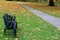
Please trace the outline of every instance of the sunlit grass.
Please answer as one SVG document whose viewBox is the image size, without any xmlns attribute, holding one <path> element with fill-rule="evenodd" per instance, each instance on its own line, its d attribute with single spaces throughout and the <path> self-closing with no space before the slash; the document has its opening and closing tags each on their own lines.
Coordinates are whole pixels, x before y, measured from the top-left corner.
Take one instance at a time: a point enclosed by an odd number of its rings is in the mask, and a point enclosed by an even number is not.
<svg viewBox="0 0 60 40">
<path fill-rule="evenodd" d="M 13 2 L 7 2 L 1 5 L 0 6 L 1 11 L 0 12 L 0 39 L 3 40 L 60 40 L 60 30 L 59 30 L 54 26 L 46 22 L 42 19 L 33 14 L 24 8 L 17 4 Z M 7 32 L 7 35 L 4 35 L 4 22 L 2 18 L 2 17 L 6 12 L 11 15 L 15 15 L 16 16 L 16 20 L 18 25 L 17 34 L 17 38 L 14 38 L 13 31 L 11 30 L 7 30 L 6 34 Z M 6 9 L 6 7 L 7 7 L 7 8 Z"/>
</svg>

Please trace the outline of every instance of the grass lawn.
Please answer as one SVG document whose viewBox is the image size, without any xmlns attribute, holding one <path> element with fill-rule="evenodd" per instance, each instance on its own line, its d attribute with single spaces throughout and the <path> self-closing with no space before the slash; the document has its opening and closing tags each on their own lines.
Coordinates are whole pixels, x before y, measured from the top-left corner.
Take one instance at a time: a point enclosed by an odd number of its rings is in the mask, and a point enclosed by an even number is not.
<svg viewBox="0 0 60 40">
<path fill-rule="evenodd" d="M 4 3 L 0 4 L 0 39 L 3 40 L 60 40 L 60 30 L 58 29 L 54 26 L 46 22 L 42 19 L 33 14 L 24 8 L 22 7 L 18 4 L 14 2 L 2 2 Z M 12 30 L 8 30 L 7 33 L 7 35 L 4 35 L 4 22 L 2 18 L 3 14 L 7 13 L 6 12 L 11 15 L 15 15 L 16 16 L 16 20 L 18 24 L 18 28 L 20 29 L 17 29 L 17 36 L 19 37 L 15 38 L 13 36 L 13 31 Z"/>
<path fill-rule="evenodd" d="M 35 3 L 24 3 L 27 5 L 37 9 L 50 15 L 52 15 L 56 17 L 60 18 L 60 5 L 59 7 L 60 3 L 60 2 L 56 2 L 56 6 L 55 7 L 51 6 L 53 7 L 48 6 L 48 4 L 39 3 L 41 4 Z"/>
</svg>

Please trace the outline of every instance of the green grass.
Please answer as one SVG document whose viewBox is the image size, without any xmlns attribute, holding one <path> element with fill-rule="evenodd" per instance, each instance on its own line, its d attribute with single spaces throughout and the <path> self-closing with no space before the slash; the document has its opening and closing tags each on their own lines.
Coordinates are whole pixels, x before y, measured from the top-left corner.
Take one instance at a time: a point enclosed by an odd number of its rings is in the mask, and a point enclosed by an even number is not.
<svg viewBox="0 0 60 40">
<path fill-rule="evenodd" d="M 54 26 L 46 22 L 42 19 L 40 18 L 28 11 L 24 12 L 18 11 L 20 10 L 15 10 L 14 12 L 10 12 L 6 10 L 4 10 L 0 12 L 0 39 L 3 40 L 15 40 L 12 29 L 11 31 L 9 30 L 7 31 L 7 35 L 4 35 L 4 22 L 2 18 L 3 15 L 7 12 L 11 15 L 15 15 L 16 17 L 16 19 L 18 26 L 17 32 L 18 40 L 60 40 L 60 30 L 59 30 Z M 11 14 L 14 13 L 16 14 Z"/>
<path fill-rule="evenodd" d="M 58 40 L 60 39 L 60 31 L 58 30 L 57 29 L 57 28 L 46 22 L 40 18 L 35 15 L 33 15 L 33 14 L 29 12 L 24 12 L 26 13 L 22 12 L 17 12 L 17 15 L 14 16 L 16 16 L 16 20 L 18 24 L 18 28 L 19 28 L 17 31 L 18 35 L 16 36 L 18 36 L 18 40 Z M 1 17 L 0 22 L 0 39 L 2 40 L 6 39 L 11 40 L 15 40 L 15 38 L 13 36 L 13 32 L 12 30 L 12 35 L 11 33 L 10 35 L 11 31 L 7 31 L 7 35 L 4 35 L 3 28 L 4 30 L 4 23 L 2 17 L 5 12 L 0 12 L 0 19 Z M 55 38 L 56 36 L 56 39 Z"/>
</svg>

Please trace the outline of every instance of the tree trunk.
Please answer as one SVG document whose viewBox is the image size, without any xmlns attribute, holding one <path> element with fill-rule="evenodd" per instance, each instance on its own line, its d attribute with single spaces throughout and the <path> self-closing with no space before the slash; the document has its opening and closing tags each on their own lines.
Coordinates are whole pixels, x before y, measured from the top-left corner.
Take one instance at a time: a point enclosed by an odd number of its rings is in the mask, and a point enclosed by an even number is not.
<svg viewBox="0 0 60 40">
<path fill-rule="evenodd" d="M 49 6 L 55 6 L 54 1 L 53 0 L 49 0 Z"/>
<path fill-rule="evenodd" d="M 13 1 L 11 0 L 5 0 L 8 1 Z"/>
</svg>

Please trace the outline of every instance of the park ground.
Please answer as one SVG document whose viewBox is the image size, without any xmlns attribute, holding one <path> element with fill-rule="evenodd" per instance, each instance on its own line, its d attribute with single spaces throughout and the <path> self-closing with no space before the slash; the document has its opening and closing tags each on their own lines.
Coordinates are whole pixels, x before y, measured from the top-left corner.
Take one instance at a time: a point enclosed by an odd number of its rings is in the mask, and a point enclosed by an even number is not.
<svg viewBox="0 0 60 40">
<path fill-rule="evenodd" d="M 48 7 L 48 3 L 29 3 L 27 2 L 24 4 L 34 8 L 38 10 L 43 11 L 43 12 L 56 17 L 60 18 L 60 2 L 56 2 L 55 5 L 57 6 L 51 6 L 53 7 L 49 6 Z"/>
<path fill-rule="evenodd" d="M 0 4 L 0 39 L 3 40 L 60 40 L 60 29 L 58 29 L 54 26 L 53 25 L 48 23 L 42 19 L 37 16 L 33 14 L 29 11 L 27 10 L 23 7 L 15 2 L 11 2 L 7 1 L 9 2 L 3 1 L 1 1 Z M 18 24 L 17 34 L 17 38 L 14 38 L 13 33 L 13 31 L 12 30 L 8 30 L 7 33 L 7 35 L 4 35 L 4 22 L 2 18 L 2 16 L 6 13 L 7 13 L 11 15 L 15 15 L 16 16 L 16 20 Z M 43 5 L 41 8 L 43 9 Z M 60 13 L 58 16 L 59 18 Z M 33 7 L 35 8 L 34 5 Z M 47 8 L 49 7 L 45 7 Z M 49 9 L 51 9 L 50 7 Z M 31 3 L 31 5 L 32 5 L 32 4 Z M 47 10 L 48 9 L 46 9 L 46 10 Z M 53 10 L 54 10 L 54 9 L 53 8 Z"/>
</svg>

